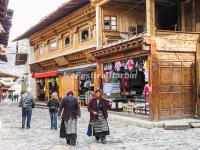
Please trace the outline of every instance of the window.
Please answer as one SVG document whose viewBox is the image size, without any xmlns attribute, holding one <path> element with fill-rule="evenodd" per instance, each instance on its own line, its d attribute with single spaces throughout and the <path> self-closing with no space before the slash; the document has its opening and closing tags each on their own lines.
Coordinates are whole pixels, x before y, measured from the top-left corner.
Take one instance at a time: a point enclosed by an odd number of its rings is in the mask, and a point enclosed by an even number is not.
<svg viewBox="0 0 200 150">
<path fill-rule="evenodd" d="M 117 30 L 117 17 L 111 16 L 113 17 L 105 16 L 104 19 L 104 29 L 107 30 Z"/>
<path fill-rule="evenodd" d="M 81 32 L 81 41 L 83 42 L 89 40 L 89 28 L 86 29 Z"/>
<path fill-rule="evenodd" d="M 43 44 L 39 46 L 39 54 L 40 56 L 45 54 L 45 46 Z"/>
<path fill-rule="evenodd" d="M 70 36 L 66 36 L 65 38 L 64 36 L 64 42 L 63 40 L 64 46 L 65 47 L 69 47 L 71 44 L 71 37 Z"/>
<path fill-rule="evenodd" d="M 110 17 L 104 17 L 104 27 L 106 30 L 110 30 Z"/>
<path fill-rule="evenodd" d="M 55 51 L 57 49 L 57 45 L 56 40 L 54 40 L 50 42 L 50 51 Z"/>
</svg>

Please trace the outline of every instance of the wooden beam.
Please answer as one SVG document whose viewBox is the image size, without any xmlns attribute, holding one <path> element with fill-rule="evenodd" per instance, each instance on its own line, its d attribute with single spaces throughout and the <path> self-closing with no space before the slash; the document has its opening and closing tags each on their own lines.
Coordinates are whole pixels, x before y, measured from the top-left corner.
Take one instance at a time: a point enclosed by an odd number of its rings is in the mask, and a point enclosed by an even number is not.
<svg viewBox="0 0 200 150">
<path fill-rule="evenodd" d="M 152 36 L 155 37 L 155 0 L 146 0 L 146 18 L 147 30 L 147 34 L 148 36 Z"/>
<path fill-rule="evenodd" d="M 102 25 L 101 21 L 102 17 L 102 9 L 97 3 L 96 10 L 96 37 L 97 45 L 97 49 L 100 49 L 102 45 L 101 40 L 102 42 L 101 38 L 102 40 L 101 34 L 102 36 L 101 31 Z"/>
</svg>

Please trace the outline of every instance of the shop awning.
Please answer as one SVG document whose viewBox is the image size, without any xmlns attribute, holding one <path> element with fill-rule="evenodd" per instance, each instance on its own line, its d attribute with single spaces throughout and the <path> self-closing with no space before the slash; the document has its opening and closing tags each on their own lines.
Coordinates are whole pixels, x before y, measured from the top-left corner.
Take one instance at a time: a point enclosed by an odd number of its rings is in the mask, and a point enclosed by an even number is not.
<svg viewBox="0 0 200 150">
<path fill-rule="evenodd" d="M 77 68 L 69 69 L 58 71 L 58 74 L 62 74 L 66 73 L 77 72 L 84 71 L 92 69 L 96 69 L 98 67 L 95 65 L 91 66 L 83 67 Z"/>
<path fill-rule="evenodd" d="M 57 71 L 54 71 L 50 72 L 40 73 L 34 74 L 33 73 L 32 78 L 39 78 L 52 77 L 58 76 L 58 72 Z"/>
</svg>

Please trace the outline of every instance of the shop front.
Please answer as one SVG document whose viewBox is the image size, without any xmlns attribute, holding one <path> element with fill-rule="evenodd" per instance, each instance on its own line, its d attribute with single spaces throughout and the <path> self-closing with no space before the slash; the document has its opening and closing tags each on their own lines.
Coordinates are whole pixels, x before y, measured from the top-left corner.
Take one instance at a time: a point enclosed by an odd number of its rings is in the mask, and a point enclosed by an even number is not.
<svg viewBox="0 0 200 150">
<path fill-rule="evenodd" d="M 58 75 L 57 71 L 51 71 L 53 72 L 48 72 L 35 74 L 31 75 L 33 76 L 31 77 L 36 79 L 36 96 L 38 101 L 48 101 L 50 98 L 52 93 L 55 92 L 59 94 L 59 84 Z"/>
<path fill-rule="evenodd" d="M 97 66 L 95 65 L 84 65 L 86 66 L 82 66 L 71 68 L 60 70 L 58 72 L 62 86 L 62 87 L 60 90 L 60 94 L 63 99 L 66 95 L 66 92 L 71 90 L 74 91 L 75 97 L 78 97 L 79 100 L 82 105 L 87 105 L 89 100 L 93 95 L 94 89 L 95 88 L 94 85 L 95 80 L 94 78 L 94 74 Z"/>
<path fill-rule="evenodd" d="M 149 73 L 148 60 L 148 56 L 144 56 L 140 57 L 134 57 L 127 59 L 122 59 L 115 61 L 103 63 L 103 69 L 102 84 L 101 86 L 105 97 L 113 100 L 114 102 L 112 108 L 114 110 L 121 111 L 127 105 L 133 106 L 133 112 L 139 114 L 143 114 L 148 115 L 149 113 L 149 105 L 150 101 L 149 96 Z"/>
<path fill-rule="evenodd" d="M 130 113 L 137 116 L 142 116 L 146 118 L 149 118 L 151 106 L 150 93 L 151 86 L 150 81 L 150 69 L 149 65 L 151 56 L 149 50 L 143 49 L 144 40 L 139 38 L 138 39 L 134 39 L 127 41 L 123 43 L 117 44 L 92 52 L 93 57 L 95 57 L 97 61 L 98 67 L 98 73 L 101 74 L 99 86 L 102 90 L 105 98 L 113 100 L 111 111 L 121 111 Z"/>
</svg>

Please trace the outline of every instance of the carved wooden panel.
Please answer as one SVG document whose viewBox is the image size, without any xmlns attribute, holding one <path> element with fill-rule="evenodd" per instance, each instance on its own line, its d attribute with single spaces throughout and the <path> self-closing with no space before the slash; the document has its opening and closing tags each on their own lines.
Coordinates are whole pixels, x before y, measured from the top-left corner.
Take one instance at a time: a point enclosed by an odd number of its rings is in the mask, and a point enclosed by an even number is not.
<svg viewBox="0 0 200 150">
<path fill-rule="evenodd" d="M 69 64 L 68 60 L 63 56 L 59 57 L 54 59 L 55 61 L 58 65 L 59 66 L 64 66 Z"/>
<path fill-rule="evenodd" d="M 180 67 L 175 67 L 177 68 L 172 68 L 172 85 L 181 85 L 182 83 L 182 68 Z"/>
<path fill-rule="evenodd" d="M 170 85 L 170 68 L 168 67 L 164 67 L 160 68 L 160 83 L 161 87 L 162 85 L 167 86 L 165 85 Z"/>
<path fill-rule="evenodd" d="M 160 104 L 160 108 L 163 109 L 170 109 L 171 107 L 171 93 L 162 93 L 162 95 L 160 95 L 160 100 L 161 98 Z"/>
<path fill-rule="evenodd" d="M 177 108 L 181 108 L 182 110 L 183 106 L 183 96 L 182 92 L 180 93 L 173 93 L 173 97 L 171 98 L 173 98 L 172 105 L 173 103 L 173 108 L 176 109 Z"/>
<path fill-rule="evenodd" d="M 184 74 L 184 85 L 192 85 L 193 80 L 192 73 L 192 68 L 191 67 L 185 68 L 184 66 L 183 76 Z M 191 64 L 191 66 L 192 66 L 192 65 Z"/>
<path fill-rule="evenodd" d="M 199 35 L 195 34 L 180 33 L 166 32 L 161 32 L 161 31 L 156 33 L 156 47 L 158 51 L 172 51 L 189 52 L 195 52 L 196 50 L 196 44 L 198 40 Z"/>
</svg>

